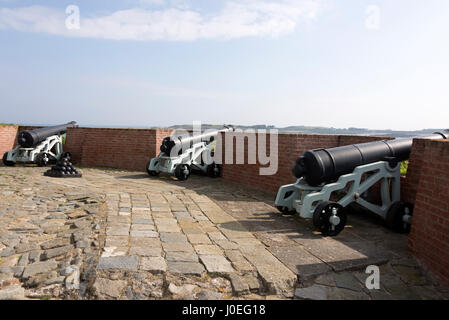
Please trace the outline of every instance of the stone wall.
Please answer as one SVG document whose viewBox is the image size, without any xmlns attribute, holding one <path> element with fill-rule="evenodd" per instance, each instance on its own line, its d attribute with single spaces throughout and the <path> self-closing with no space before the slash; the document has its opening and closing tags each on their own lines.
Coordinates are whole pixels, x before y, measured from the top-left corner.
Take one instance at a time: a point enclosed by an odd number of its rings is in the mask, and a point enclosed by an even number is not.
<svg viewBox="0 0 449 320">
<path fill-rule="evenodd" d="M 71 153 L 75 162 L 85 166 L 101 166 L 143 171 L 148 161 L 159 153 L 159 147 L 163 138 L 171 134 L 171 130 L 159 129 L 122 129 L 100 128 L 69 128 L 67 132 L 66 143 L 64 150 Z"/>
<path fill-rule="evenodd" d="M 422 155 L 419 160 L 419 166 L 420 172 L 418 179 L 415 205 L 413 215 L 411 232 L 409 236 L 409 250 L 420 263 L 436 278 L 443 284 L 449 287 L 449 141 L 441 140 L 431 140 L 415 139 L 414 144 L 415 150 L 419 150 Z"/>
<path fill-rule="evenodd" d="M 18 126 L 14 125 L 0 125 L 0 157 L 3 157 L 4 153 L 9 151 L 14 147 L 17 136 L 18 130 Z"/>
</svg>

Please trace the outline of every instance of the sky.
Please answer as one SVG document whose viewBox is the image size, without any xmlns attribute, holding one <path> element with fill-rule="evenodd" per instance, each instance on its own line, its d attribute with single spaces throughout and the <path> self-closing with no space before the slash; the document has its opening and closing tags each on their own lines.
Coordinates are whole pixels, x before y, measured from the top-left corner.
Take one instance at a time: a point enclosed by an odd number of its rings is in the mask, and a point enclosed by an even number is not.
<svg viewBox="0 0 449 320">
<path fill-rule="evenodd" d="M 193 120 L 211 124 L 270 125 L 282 127 L 295 125 L 405 130 L 449 127 L 449 1 L 445 0 L 222 0 L 142 0 L 50 1 L 0 0 L 0 122 L 26 124 L 57 124 L 75 120 L 82 126 L 112 126 L 145 127 L 191 124 Z"/>
</svg>

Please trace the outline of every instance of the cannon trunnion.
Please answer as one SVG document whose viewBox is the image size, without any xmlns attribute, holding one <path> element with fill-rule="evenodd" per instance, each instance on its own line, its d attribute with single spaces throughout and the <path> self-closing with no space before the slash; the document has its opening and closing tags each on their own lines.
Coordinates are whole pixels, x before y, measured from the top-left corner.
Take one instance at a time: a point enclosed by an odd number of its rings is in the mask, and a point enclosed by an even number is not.
<svg viewBox="0 0 449 320">
<path fill-rule="evenodd" d="M 297 159 L 292 171 L 298 180 L 293 184 L 281 186 L 276 196 L 275 205 L 283 214 L 298 214 L 304 218 L 312 218 L 313 224 L 323 235 L 334 236 L 343 230 L 347 220 L 347 213 L 351 205 L 356 205 L 376 214 L 385 220 L 387 226 L 398 232 L 406 232 L 410 231 L 413 205 L 400 201 L 400 162 L 408 159 L 412 148 L 413 138 L 400 138 L 393 140 L 385 140 L 326 149 L 318 149 L 306 151 Z M 449 129 L 429 135 L 416 137 L 426 139 L 449 139 Z M 380 204 L 372 199 L 371 194 L 373 190 L 378 191 L 380 185 Z"/>
</svg>

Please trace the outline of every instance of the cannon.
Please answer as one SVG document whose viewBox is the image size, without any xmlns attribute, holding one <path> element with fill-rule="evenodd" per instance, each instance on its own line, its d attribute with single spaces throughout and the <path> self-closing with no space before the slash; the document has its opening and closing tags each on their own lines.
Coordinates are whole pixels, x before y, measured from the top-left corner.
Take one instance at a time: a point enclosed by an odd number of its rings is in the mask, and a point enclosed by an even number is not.
<svg viewBox="0 0 449 320">
<path fill-rule="evenodd" d="M 46 166 L 51 160 L 58 160 L 62 157 L 71 157 L 68 152 L 63 153 L 63 137 L 67 129 L 71 127 L 77 127 L 77 123 L 73 121 L 66 124 L 24 131 L 19 133 L 17 143 L 18 141 L 18 146 L 12 150 L 3 154 L 3 163 L 7 166 L 13 166 L 17 163 L 34 163 L 40 166 Z"/>
<path fill-rule="evenodd" d="M 153 158 L 148 162 L 146 167 L 147 171 L 150 176 L 157 176 L 162 172 L 176 176 L 181 181 L 187 180 L 193 170 L 200 171 L 207 174 L 211 177 L 217 177 L 221 176 L 221 166 L 215 162 L 209 163 L 205 162 L 202 156 L 205 152 L 206 159 L 211 159 L 215 148 L 216 137 L 222 132 L 231 132 L 235 130 L 233 126 L 225 126 L 220 130 L 214 130 L 197 135 L 189 134 L 181 136 L 171 136 L 163 139 L 160 148 L 161 153 L 157 157 Z"/>
<path fill-rule="evenodd" d="M 298 214 L 303 218 L 311 218 L 314 225 L 324 236 L 335 236 L 343 230 L 346 224 L 348 211 L 353 204 L 374 213 L 384 219 L 388 227 L 398 232 L 409 232 L 414 205 L 400 201 L 400 163 L 409 158 L 414 138 L 399 138 L 392 140 L 386 140 L 357 144 L 326 149 L 317 149 L 305 151 L 296 161 L 292 171 L 297 180 L 294 184 L 285 185 L 280 187 L 276 196 L 275 205 L 280 212 L 286 215 Z M 429 135 L 416 137 L 426 139 L 449 139 L 449 129 Z M 380 187 L 380 204 L 374 203 L 370 198 L 370 193 Z"/>
</svg>

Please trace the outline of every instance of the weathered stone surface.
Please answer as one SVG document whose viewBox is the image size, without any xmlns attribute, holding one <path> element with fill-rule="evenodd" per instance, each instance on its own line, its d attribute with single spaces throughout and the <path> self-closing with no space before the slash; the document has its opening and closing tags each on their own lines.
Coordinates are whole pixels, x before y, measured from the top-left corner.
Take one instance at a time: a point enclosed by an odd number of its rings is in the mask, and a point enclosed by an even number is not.
<svg viewBox="0 0 449 320">
<path fill-rule="evenodd" d="M 90 243 L 88 240 L 84 240 L 76 242 L 76 248 L 85 248 L 89 247 Z"/>
<path fill-rule="evenodd" d="M 331 268 L 313 255 L 308 252 L 302 248 L 295 246 L 297 247 L 269 247 L 268 250 L 285 265 L 293 272 L 298 275 L 302 279 L 306 279 L 331 271 Z"/>
<path fill-rule="evenodd" d="M 84 230 L 80 230 L 76 232 L 73 233 L 73 238 L 75 242 L 79 241 L 84 240 L 89 237 L 91 233 L 90 230 L 86 229 Z"/>
<path fill-rule="evenodd" d="M 14 254 L 15 254 L 15 250 L 11 248 L 6 248 L 1 251 L 0 252 L 0 257 L 8 257 Z"/>
<path fill-rule="evenodd" d="M 115 224 L 129 224 L 130 222 L 130 218 L 125 216 L 108 216 L 107 221 L 108 223 Z"/>
<path fill-rule="evenodd" d="M 198 255 L 215 255 L 220 256 L 218 255 L 223 255 L 222 251 L 218 246 L 214 245 L 195 245 L 194 248 Z"/>
<path fill-rule="evenodd" d="M 74 225 L 77 229 L 78 228 L 82 229 L 83 228 L 90 226 L 91 222 L 90 220 L 86 219 L 81 219 L 76 221 L 75 220 Z"/>
<path fill-rule="evenodd" d="M 68 246 L 59 247 L 51 249 L 45 250 L 42 255 L 42 259 L 50 259 L 67 253 L 73 249 L 75 247 L 72 245 L 66 245 Z"/>
<path fill-rule="evenodd" d="M 357 292 L 352 290 L 350 290 L 343 288 L 331 287 L 330 286 L 328 295 L 329 299 L 336 300 L 368 300 L 369 296 L 365 293 L 362 291 Z"/>
<path fill-rule="evenodd" d="M 76 266 L 72 266 L 73 271 L 69 274 L 65 280 L 65 285 L 68 290 L 78 290 L 80 285 L 80 271 L 78 267 Z"/>
<path fill-rule="evenodd" d="M 317 284 L 328 286 L 334 286 L 336 285 L 335 282 L 333 275 L 334 274 L 328 273 L 327 274 L 323 274 L 317 277 L 314 282 Z"/>
<path fill-rule="evenodd" d="M 209 232 L 207 233 L 211 240 L 215 241 L 214 242 L 227 240 L 227 238 L 220 232 L 218 231 L 214 231 L 216 232 Z"/>
<path fill-rule="evenodd" d="M 192 294 L 195 289 L 198 288 L 196 285 L 188 284 L 181 286 L 177 286 L 173 283 L 170 283 L 168 287 L 169 292 L 174 295 L 184 297 Z"/>
<path fill-rule="evenodd" d="M 240 276 L 236 274 L 230 274 L 229 278 L 231 282 L 232 288 L 235 294 L 239 295 L 249 293 L 249 287 L 245 280 Z"/>
<path fill-rule="evenodd" d="M 158 237 L 158 233 L 156 231 L 146 230 L 131 230 L 130 235 L 131 237 L 138 238 L 156 238 Z"/>
<path fill-rule="evenodd" d="M 128 254 L 128 248 L 126 247 L 104 247 L 103 250 L 103 254 L 102 252 L 101 257 L 110 257 L 123 256 L 127 256 Z M 130 254 L 131 256 L 131 253 Z"/>
<path fill-rule="evenodd" d="M 181 230 L 179 226 L 174 224 L 156 224 L 157 228 L 158 231 L 161 232 L 172 233 L 181 232 Z"/>
<path fill-rule="evenodd" d="M 166 261 L 181 262 L 198 262 L 198 257 L 195 253 L 187 252 L 167 252 L 166 256 L 164 257 L 168 260 Z"/>
<path fill-rule="evenodd" d="M 138 266 L 138 260 L 137 256 L 121 256 L 117 257 L 104 257 L 100 258 L 97 268 L 97 269 L 101 270 L 106 269 L 112 269 L 129 270 L 133 271 L 137 270 Z"/>
<path fill-rule="evenodd" d="M 31 251 L 29 254 L 29 263 L 33 263 L 39 261 L 41 253 L 41 251 L 35 250 L 36 251 Z"/>
<path fill-rule="evenodd" d="M 97 294 L 98 295 L 104 295 L 108 297 L 114 298 L 118 298 L 121 294 L 122 290 L 123 290 L 127 283 L 126 281 L 122 280 L 111 280 L 103 278 L 97 278 L 94 283 L 93 287 Z"/>
<path fill-rule="evenodd" d="M 243 225 L 236 221 L 232 221 L 224 224 L 222 224 L 218 227 L 221 232 L 229 239 L 232 240 L 240 238 L 247 239 L 252 239 L 255 237 L 249 232 L 243 226 Z"/>
<path fill-rule="evenodd" d="M 24 278 L 28 278 L 37 274 L 48 272 L 52 270 L 57 268 L 58 265 L 56 261 L 50 260 L 47 261 L 34 263 L 27 266 L 24 269 L 22 277 Z"/>
<path fill-rule="evenodd" d="M 163 232 L 160 234 L 160 238 L 162 242 L 183 242 L 181 243 L 187 242 L 187 239 L 185 235 L 180 233 L 167 233 Z"/>
<path fill-rule="evenodd" d="M 222 249 L 225 250 L 236 250 L 240 247 L 236 243 L 228 240 L 218 240 L 214 242 Z"/>
<path fill-rule="evenodd" d="M 116 226 L 108 227 L 106 230 L 106 234 L 109 236 L 128 236 L 129 234 L 129 226 L 127 225 L 114 225 Z"/>
<path fill-rule="evenodd" d="M 248 275 L 243 276 L 244 280 L 248 285 L 249 289 L 252 291 L 258 291 L 260 288 L 260 284 L 258 279 L 254 276 L 250 274 L 246 274 Z"/>
<path fill-rule="evenodd" d="M 172 243 L 164 242 L 166 243 L 162 243 L 162 248 L 163 246 L 164 251 L 169 252 L 177 252 L 175 251 L 182 252 L 193 252 L 194 250 L 191 244 L 187 243 L 180 243 L 174 242 L 176 243 Z"/>
<path fill-rule="evenodd" d="M 45 281 L 45 285 L 47 285 L 62 284 L 66 278 L 65 276 L 58 276 L 60 277 L 51 278 Z"/>
<path fill-rule="evenodd" d="M 246 260 L 238 260 L 240 261 L 235 261 L 231 262 L 231 264 L 235 270 L 236 270 L 243 273 L 251 272 L 255 270 L 255 268 Z"/>
<path fill-rule="evenodd" d="M 205 266 L 208 272 L 215 273 L 230 273 L 235 272 L 230 263 L 224 256 L 212 255 L 201 255 L 199 256 L 201 261 Z"/>
<path fill-rule="evenodd" d="M 402 280 L 409 285 L 416 286 L 422 286 L 428 284 L 427 280 L 419 269 L 415 267 L 404 266 L 400 265 L 395 265 L 397 266 L 393 266 L 393 268 L 399 275 Z"/>
<path fill-rule="evenodd" d="M 299 299 L 312 300 L 327 300 L 328 298 L 328 288 L 324 286 L 320 285 L 314 285 L 309 287 L 303 288 L 299 288 L 295 290 L 295 298 Z"/>
<path fill-rule="evenodd" d="M 245 257 L 257 270 L 265 286 L 269 293 L 278 294 L 282 294 L 286 296 L 293 296 L 293 288 L 297 280 L 296 275 L 268 252 L 267 250 L 251 246 L 242 246 L 241 248 Z"/>
<path fill-rule="evenodd" d="M 71 227 L 68 225 L 62 225 L 58 226 L 51 226 L 44 228 L 44 233 L 49 234 L 53 234 L 62 232 L 67 230 Z"/>
<path fill-rule="evenodd" d="M 138 224 L 145 225 L 152 225 L 154 224 L 152 220 L 150 219 L 139 218 L 135 218 L 133 217 L 132 221 L 133 225 L 140 225 Z"/>
<path fill-rule="evenodd" d="M 140 269 L 142 270 L 149 271 L 153 273 L 162 273 L 166 271 L 167 269 L 167 265 L 165 259 L 161 257 L 143 257 L 141 258 Z"/>
<path fill-rule="evenodd" d="M 132 236 L 129 240 L 129 245 L 132 247 L 138 247 L 155 248 L 159 248 L 161 247 L 161 243 L 159 239 L 157 238 L 139 238 L 141 237 L 133 238 Z"/>
<path fill-rule="evenodd" d="M 105 241 L 105 246 L 108 247 L 123 247 L 128 245 L 128 237 L 126 236 L 108 236 Z"/>
<path fill-rule="evenodd" d="M 340 273 L 335 273 L 334 276 L 335 283 L 337 287 L 357 291 L 361 291 L 362 287 L 359 281 L 349 272 L 344 272 Z"/>
<path fill-rule="evenodd" d="M 211 244 L 211 242 L 209 238 L 206 234 L 188 234 L 187 236 L 190 243 L 193 244 Z"/>
<path fill-rule="evenodd" d="M 136 247 L 131 247 L 129 253 L 130 251 L 130 255 L 144 256 L 148 256 L 157 257 L 162 255 L 162 249 L 160 248 L 156 248 Z"/>
<path fill-rule="evenodd" d="M 36 249 L 39 247 L 36 244 L 32 243 L 24 243 L 16 246 L 15 249 L 16 253 L 22 253 L 31 251 Z"/>
<path fill-rule="evenodd" d="M 197 295 L 197 299 L 200 300 L 219 300 L 222 298 L 222 294 L 218 292 L 207 290 L 201 290 Z"/>
<path fill-rule="evenodd" d="M 133 224 L 131 227 L 131 231 L 155 231 L 155 226 L 151 224 Z"/>
<path fill-rule="evenodd" d="M 307 251 L 311 253 L 322 261 L 331 266 L 336 272 L 357 268 L 362 268 L 372 264 L 377 265 L 384 263 L 393 257 L 392 253 L 382 248 L 371 245 L 365 241 L 356 242 L 352 242 L 348 245 L 335 239 L 327 238 L 315 238 L 313 239 L 296 239 L 294 240 L 301 243 L 306 247 Z"/>
<path fill-rule="evenodd" d="M 184 274 L 201 275 L 205 270 L 202 264 L 195 262 L 180 262 L 168 261 L 168 270 L 170 273 L 179 274 Z"/>
<path fill-rule="evenodd" d="M 25 291 L 23 287 L 17 286 L 9 286 L 0 290 L 0 300 L 22 300 L 25 298 L 24 295 Z"/>
<path fill-rule="evenodd" d="M 40 245 L 43 250 L 54 249 L 52 248 L 60 247 L 68 245 L 70 245 L 70 238 L 66 237 L 68 238 L 56 238 L 45 242 Z"/>
</svg>

